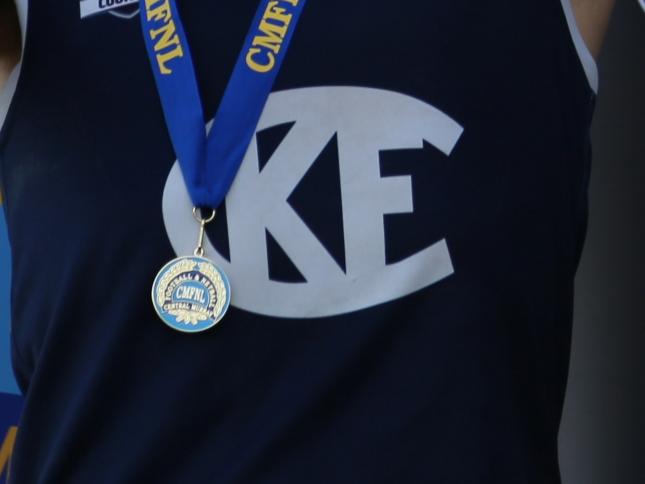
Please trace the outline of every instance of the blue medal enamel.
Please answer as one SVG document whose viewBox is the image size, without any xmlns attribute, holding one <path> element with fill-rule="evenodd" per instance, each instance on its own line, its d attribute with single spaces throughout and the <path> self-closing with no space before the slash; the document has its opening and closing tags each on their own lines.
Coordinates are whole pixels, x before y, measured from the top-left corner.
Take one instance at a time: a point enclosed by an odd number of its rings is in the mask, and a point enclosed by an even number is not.
<svg viewBox="0 0 645 484">
<path fill-rule="evenodd" d="M 209 260 L 205 258 L 194 256 L 187 256 L 175 259 L 166 264 L 158 273 L 152 287 L 152 301 L 157 313 L 164 323 L 176 330 L 189 333 L 197 333 L 210 329 L 220 321 L 226 312 L 230 304 L 230 284 L 226 275 Z"/>
</svg>

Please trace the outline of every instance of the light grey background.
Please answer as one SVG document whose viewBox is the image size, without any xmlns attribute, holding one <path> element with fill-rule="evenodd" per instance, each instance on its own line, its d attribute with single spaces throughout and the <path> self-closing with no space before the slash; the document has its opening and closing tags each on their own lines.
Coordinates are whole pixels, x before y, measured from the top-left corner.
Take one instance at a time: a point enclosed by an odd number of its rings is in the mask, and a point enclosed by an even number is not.
<svg viewBox="0 0 645 484">
<path fill-rule="evenodd" d="M 645 14 L 636 0 L 618 0 L 599 61 L 600 87 L 592 131 L 593 161 L 590 195 L 590 222 L 587 241 L 578 274 L 571 367 L 560 440 L 560 456 L 564 484 L 645 484 Z"/>
</svg>

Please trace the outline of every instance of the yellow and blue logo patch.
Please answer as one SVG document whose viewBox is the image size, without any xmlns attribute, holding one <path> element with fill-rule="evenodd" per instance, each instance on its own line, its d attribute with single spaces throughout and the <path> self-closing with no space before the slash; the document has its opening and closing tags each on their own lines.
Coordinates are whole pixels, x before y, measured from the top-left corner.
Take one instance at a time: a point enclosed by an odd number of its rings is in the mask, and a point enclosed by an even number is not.
<svg viewBox="0 0 645 484">
<path fill-rule="evenodd" d="M 16 395 L 4 393 L 0 393 L 0 437 L 3 441 L 0 445 L 0 484 L 7 483 L 11 470 L 11 457 L 13 452 L 18 429 L 17 425 L 22 407 L 22 397 Z"/>
</svg>

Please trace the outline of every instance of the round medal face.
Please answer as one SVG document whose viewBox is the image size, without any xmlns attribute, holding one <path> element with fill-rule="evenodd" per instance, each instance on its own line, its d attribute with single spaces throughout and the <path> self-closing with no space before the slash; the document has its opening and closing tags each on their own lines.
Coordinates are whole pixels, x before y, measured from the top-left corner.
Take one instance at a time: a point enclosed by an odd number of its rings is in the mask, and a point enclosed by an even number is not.
<svg viewBox="0 0 645 484">
<path fill-rule="evenodd" d="M 175 259 L 166 264 L 159 272 L 156 277 L 152 289 L 152 298 L 154 307 L 157 313 L 164 322 L 173 329 L 184 332 L 192 333 L 204 331 L 211 328 L 222 319 L 230 303 L 230 285 L 225 273 L 209 260 L 201 257 L 193 256 L 187 256 Z"/>
</svg>

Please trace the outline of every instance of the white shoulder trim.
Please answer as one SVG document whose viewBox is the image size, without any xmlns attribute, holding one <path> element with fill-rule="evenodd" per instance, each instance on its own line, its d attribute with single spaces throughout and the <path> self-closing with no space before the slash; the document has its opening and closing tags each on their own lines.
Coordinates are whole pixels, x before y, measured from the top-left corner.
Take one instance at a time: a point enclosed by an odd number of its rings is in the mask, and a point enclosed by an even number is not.
<svg viewBox="0 0 645 484">
<path fill-rule="evenodd" d="M 22 36 L 22 43 L 24 48 L 26 37 L 26 32 L 28 9 L 28 0 L 15 0 L 18 15 Z"/>
<path fill-rule="evenodd" d="M 4 87 L 0 93 L 0 131 L 2 130 L 12 99 L 16 89 L 20 70 L 20 63 L 13 70 Z"/>
<path fill-rule="evenodd" d="M 598 90 L 599 80 L 598 70 L 596 62 L 589 50 L 584 40 L 578 27 L 570 0 L 561 0 L 562 7 L 567 21 L 573 42 L 588 80 L 591 89 L 597 94 Z"/>
<path fill-rule="evenodd" d="M 0 130 L 1 132 L 7 115 L 18 83 L 18 79 L 20 74 L 22 62 L 19 62 L 13 70 L 3 89 L 0 92 Z M 28 7 L 28 0 L 15 0 L 20 26 L 22 37 L 22 41 L 23 53 L 25 47 Z"/>
</svg>

